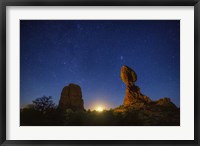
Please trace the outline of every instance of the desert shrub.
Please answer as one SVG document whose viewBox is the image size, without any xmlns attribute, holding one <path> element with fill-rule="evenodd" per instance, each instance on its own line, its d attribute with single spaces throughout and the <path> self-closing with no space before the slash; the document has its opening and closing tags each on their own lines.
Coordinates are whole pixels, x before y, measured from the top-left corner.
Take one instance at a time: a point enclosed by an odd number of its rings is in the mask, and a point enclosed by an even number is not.
<svg viewBox="0 0 200 146">
<path fill-rule="evenodd" d="M 50 95 L 49 97 L 46 96 L 42 96 L 44 97 L 36 98 L 33 102 L 33 103 L 25 107 L 20 110 L 20 125 L 23 126 L 46 126 L 63 125 L 64 121 L 64 117 L 62 111 L 58 110 Z"/>
</svg>

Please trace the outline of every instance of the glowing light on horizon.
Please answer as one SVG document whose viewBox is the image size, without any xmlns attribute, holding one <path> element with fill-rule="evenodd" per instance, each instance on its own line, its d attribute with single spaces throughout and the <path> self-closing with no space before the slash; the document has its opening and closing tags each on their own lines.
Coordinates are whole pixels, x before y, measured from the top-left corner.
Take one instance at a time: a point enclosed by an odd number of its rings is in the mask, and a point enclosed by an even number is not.
<svg viewBox="0 0 200 146">
<path fill-rule="evenodd" d="M 103 107 L 99 106 L 96 108 L 96 111 L 101 112 L 104 110 Z"/>
<path fill-rule="evenodd" d="M 94 95 L 95 100 L 91 101 L 90 102 L 90 103 L 87 107 L 87 109 L 90 109 L 92 111 L 103 112 L 105 110 L 110 109 L 111 106 L 110 105 L 106 100 L 102 100 L 106 98 L 105 97 L 104 95 L 99 95 L 99 97 L 101 97 L 103 98 L 98 98 L 98 96 L 97 95 Z"/>
</svg>

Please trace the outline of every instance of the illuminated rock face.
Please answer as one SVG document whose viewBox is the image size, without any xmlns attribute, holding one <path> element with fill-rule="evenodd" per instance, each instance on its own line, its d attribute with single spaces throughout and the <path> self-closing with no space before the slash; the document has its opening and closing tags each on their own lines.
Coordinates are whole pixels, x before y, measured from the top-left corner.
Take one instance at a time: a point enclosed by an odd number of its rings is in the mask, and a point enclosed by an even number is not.
<svg viewBox="0 0 200 146">
<path fill-rule="evenodd" d="M 170 108 L 177 108 L 175 104 L 171 102 L 170 98 L 162 98 L 156 101 L 153 101 L 148 97 L 142 94 L 139 87 L 135 85 L 135 83 L 137 80 L 137 75 L 135 71 L 129 67 L 127 66 L 122 66 L 121 71 L 121 77 L 122 81 L 126 84 L 126 92 L 124 100 L 124 107 L 129 107 L 131 106 L 135 108 L 143 108 L 147 105 L 156 106 L 160 106 Z"/>
<path fill-rule="evenodd" d="M 166 108 L 177 108 L 175 104 L 172 102 L 171 103 L 171 99 L 166 97 L 162 98 L 158 100 L 154 103 L 156 103 L 156 105 L 165 107 Z"/>
<path fill-rule="evenodd" d="M 134 84 L 137 80 L 137 75 L 134 70 L 133 70 L 127 66 L 122 66 L 121 71 L 121 78 L 123 82 L 127 85 L 134 85 Z"/>
<path fill-rule="evenodd" d="M 149 126 L 158 125 L 162 126 L 167 125 L 180 125 L 180 110 L 173 102 L 172 103 L 170 98 L 165 97 L 160 99 L 156 101 L 153 101 L 148 97 L 142 94 L 139 87 L 134 84 L 137 80 L 137 75 L 135 71 L 129 67 L 124 65 L 121 69 L 121 77 L 122 81 L 126 84 L 126 91 L 123 105 L 119 106 L 114 109 L 114 112 L 118 112 L 123 113 L 123 112 L 130 113 L 138 113 L 138 118 L 143 124 L 140 125 L 145 125 Z"/>
<path fill-rule="evenodd" d="M 78 110 L 84 110 L 84 105 L 83 105 L 84 103 L 82 98 L 82 94 L 80 86 L 79 86 L 75 84 L 69 84 L 69 85 L 64 87 L 61 93 L 61 95 L 58 107 L 63 110 L 67 109 Z"/>
<path fill-rule="evenodd" d="M 121 71 L 121 77 L 122 81 L 126 84 L 126 94 L 124 100 L 124 105 L 125 107 L 130 106 L 135 104 L 136 106 L 136 103 L 150 103 L 151 101 L 152 100 L 148 97 L 144 95 L 140 92 L 140 88 L 139 87 L 135 85 L 135 83 L 137 80 L 137 75 L 134 70 L 133 70 L 127 66 L 122 66 Z"/>
</svg>

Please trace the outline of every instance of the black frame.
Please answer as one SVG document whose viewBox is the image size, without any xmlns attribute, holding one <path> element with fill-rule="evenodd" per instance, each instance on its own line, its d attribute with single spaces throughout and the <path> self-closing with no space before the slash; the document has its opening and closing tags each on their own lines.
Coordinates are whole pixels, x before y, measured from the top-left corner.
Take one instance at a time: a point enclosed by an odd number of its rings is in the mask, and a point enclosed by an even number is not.
<svg viewBox="0 0 200 146">
<path fill-rule="evenodd" d="M 0 43 L 1 47 L 0 52 L 0 71 L 1 69 L 0 76 L 0 144 L 3 146 L 13 145 L 11 146 L 32 145 L 44 146 L 51 145 L 66 145 L 70 146 L 81 145 L 106 145 L 110 144 L 115 145 L 131 145 L 135 146 L 142 145 L 140 146 L 149 145 L 158 145 L 158 144 L 162 146 L 171 145 L 181 146 L 185 145 L 190 146 L 195 146 L 200 145 L 200 135 L 199 137 L 200 127 L 199 125 L 200 117 L 198 114 L 200 113 L 200 108 L 197 106 L 200 105 L 200 101 L 198 98 L 200 90 L 198 88 L 199 83 L 199 79 L 198 75 L 200 68 L 198 67 L 200 60 L 198 59 L 198 55 L 200 58 L 200 51 L 197 50 L 200 49 L 200 0 L 0 0 Z M 195 124 L 194 133 L 194 140 L 148 140 L 144 141 L 140 140 L 120 140 L 116 141 L 110 140 L 61 140 L 63 141 L 55 140 L 6 140 L 6 6 L 194 6 L 194 51 L 194 92 L 195 96 L 194 111 L 194 126 Z"/>
</svg>

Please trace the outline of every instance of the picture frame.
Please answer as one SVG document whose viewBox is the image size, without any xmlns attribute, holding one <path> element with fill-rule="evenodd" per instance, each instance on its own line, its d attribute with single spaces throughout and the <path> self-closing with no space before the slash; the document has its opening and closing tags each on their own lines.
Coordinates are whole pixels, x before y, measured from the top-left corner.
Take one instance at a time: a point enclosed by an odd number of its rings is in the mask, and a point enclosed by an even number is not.
<svg viewBox="0 0 200 146">
<path fill-rule="evenodd" d="M 0 64 L 1 71 L 0 84 L 1 88 L 0 89 L 0 144 L 3 146 L 16 145 L 39 145 L 43 146 L 48 145 L 105 145 L 134 145 L 132 146 L 141 145 L 159 145 L 163 146 L 168 145 L 181 145 L 179 146 L 185 145 L 190 146 L 195 145 L 199 145 L 200 141 L 199 131 L 200 131 L 199 121 L 199 117 L 200 109 L 198 105 L 200 104 L 199 95 L 199 74 L 198 76 L 199 70 L 199 61 L 198 57 L 200 56 L 199 52 L 200 34 L 200 18 L 199 20 L 200 14 L 200 4 L 199 0 L 123 0 L 125 1 L 117 0 L 109 0 L 111 1 L 103 0 L 94 0 L 96 1 L 88 0 L 57 0 L 59 1 L 53 0 L 4 0 L 0 2 L 0 7 L 1 11 L 0 16 L 0 21 L 2 22 L 0 25 L 1 29 L 0 30 L 1 37 L 0 42 L 1 46 L 0 59 L 1 57 Z M 6 140 L 6 123 L 9 121 L 6 121 L 6 110 L 8 110 L 6 107 L 6 73 L 7 75 L 6 68 L 6 6 L 103 6 L 163 6 L 194 6 L 194 98 L 194 140 Z"/>
</svg>

